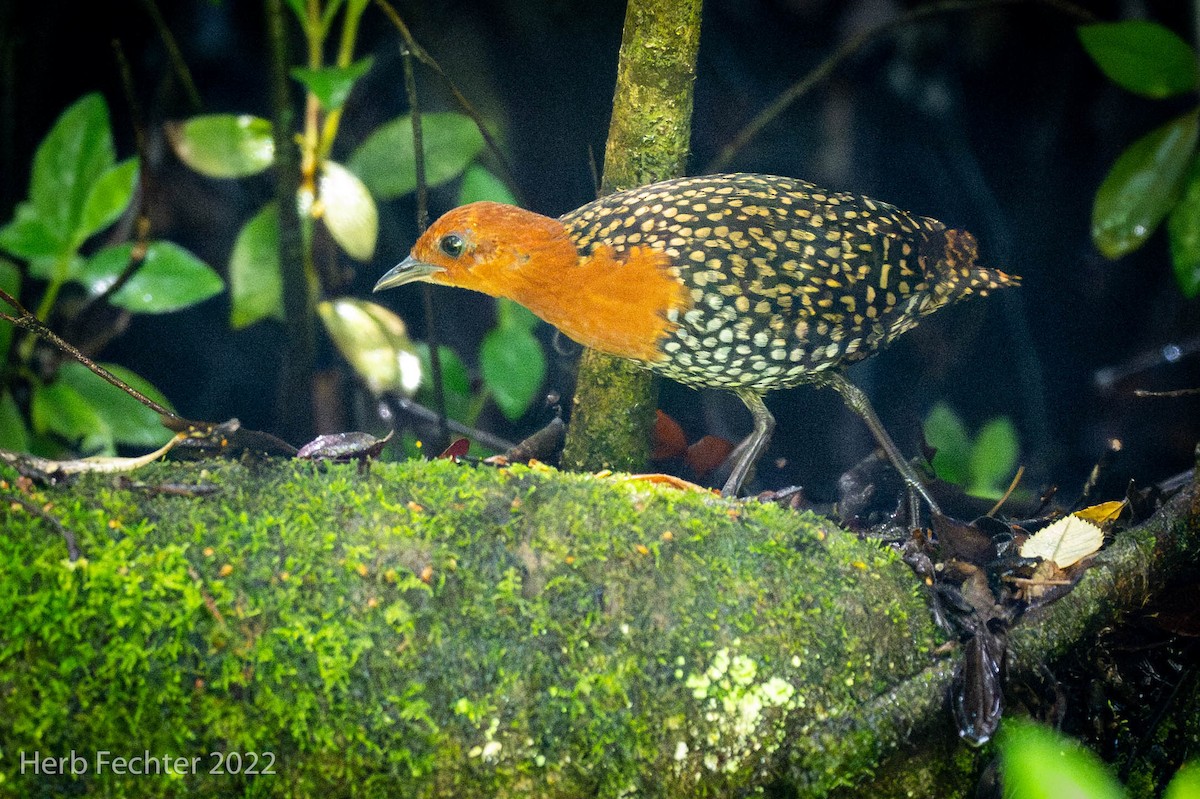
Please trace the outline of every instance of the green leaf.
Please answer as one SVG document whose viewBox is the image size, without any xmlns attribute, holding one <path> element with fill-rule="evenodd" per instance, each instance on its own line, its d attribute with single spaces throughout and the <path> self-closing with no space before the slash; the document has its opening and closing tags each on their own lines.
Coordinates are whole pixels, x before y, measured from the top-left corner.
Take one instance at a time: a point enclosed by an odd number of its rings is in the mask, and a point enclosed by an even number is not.
<svg viewBox="0 0 1200 799">
<path fill-rule="evenodd" d="M 35 155 L 29 197 L 37 216 L 60 242 L 76 241 L 88 196 L 93 186 L 115 163 L 115 153 L 106 103 L 100 94 L 89 94 L 65 110 L 38 148 Z"/>
<path fill-rule="evenodd" d="M 323 219 L 332 237 L 351 257 L 361 261 L 368 261 L 374 253 L 378 229 L 378 215 L 374 200 L 361 180 L 354 174 L 336 162 L 326 161 L 323 167 L 318 187 L 320 201 L 323 207 Z"/>
<path fill-rule="evenodd" d="M 28 263 L 29 276 L 42 280 L 68 280 L 73 279 L 80 275 L 86 262 L 84 258 L 76 253 L 70 253 L 66 255 L 44 256 L 30 259 Z"/>
<path fill-rule="evenodd" d="M 229 275 L 231 299 L 231 326 L 235 329 L 242 329 L 264 318 L 271 318 L 282 321 L 286 318 L 282 300 L 283 281 L 279 253 L 279 232 L 278 211 L 275 203 L 269 203 L 245 223 L 238 235 L 229 261 Z"/>
<path fill-rule="evenodd" d="M 517 327 L 531 332 L 541 320 L 529 310 L 514 301 L 504 298 L 497 298 L 497 319 L 499 327 Z"/>
<path fill-rule="evenodd" d="M 470 425 L 474 425 L 476 405 L 471 389 L 471 380 L 468 370 L 456 352 L 450 347 L 443 345 L 438 350 L 441 364 L 446 414 L 448 418 Z M 433 373 L 428 345 L 423 342 L 415 344 L 416 353 L 420 359 L 423 378 L 417 395 L 418 401 L 430 408 L 436 408 L 436 399 L 433 382 Z"/>
<path fill-rule="evenodd" d="M 349 168 L 360 177 L 377 199 L 392 199 L 416 190 L 416 178 L 411 116 L 405 115 L 381 126 L 355 151 L 348 164 Z M 445 112 L 422 115 L 423 146 L 425 154 L 427 185 L 435 186 L 450 180 L 463 172 L 483 148 L 485 141 L 469 116 Z"/>
<path fill-rule="evenodd" d="M 14 219 L 0 230 L 0 248 L 17 257 L 30 260 L 40 258 L 53 258 L 66 249 L 66 242 L 58 237 L 56 230 L 51 229 L 38 214 L 32 203 L 24 202 L 17 204 Z"/>
<path fill-rule="evenodd" d="M 183 122 L 169 124 L 166 128 L 169 140 L 177 156 L 192 169 L 206 176 L 220 178 L 234 178 L 256 174 L 270 167 L 274 161 L 274 145 L 272 124 L 268 120 L 249 115 L 214 114 L 194 117 Z"/>
<path fill-rule="evenodd" d="M 107 432 L 106 437 L 117 443 L 135 446 L 159 447 L 173 435 L 161 423 L 158 413 L 145 406 L 122 390 L 99 377 L 80 363 L 71 361 L 63 364 L 55 381 L 70 387 L 89 404 L 102 426 Z M 103 367 L 141 393 L 169 408 L 171 404 L 153 385 L 130 370 L 112 363 L 101 363 Z"/>
<path fill-rule="evenodd" d="M 108 169 L 91 187 L 86 200 L 80 226 L 75 232 L 75 247 L 81 245 L 87 238 L 112 224 L 125 211 L 131 199 L 138 175 L 139 161 L 135 156 Z"/>
<path fill-rule="evenodd" d="M 1153 131 L 1135 142 L 1121 154 L 1097 191 L 1092 214 L 1092 238 L 1105 257 L 1115 259 L 1136 249 L 1150 236 L 1177 200 L 1189 164 L 1195 151 L 1198 132 L 1198 111 L 1192 111 Z"/>
<path fill-rule="evenodd" d="M 991 420 L 979 431 L 970 450 L 969 463 L 970 483 L 967 491 L 973 495 L 990 498 L 999 498 L 1010 480 L 1017 463 L 1018 443 L 1015 429 L 1010 419 L 1003 417 Z"/>
<path fill-rule="evenodd" d="M 391 311 L 377 304 L 360 299 L 344 297 L 331 301 L 324 301 L 318 304 L 318 312 L 335 345 L 373 394 L 377 395 L 387 392 L 396 392 L 410 397 L 416 392 L 421 380 L 421 366 L 402 319 Z"/>
<path fill-rule="evenodd" d="M 0 448 L 15 452 L 27 452 L 29 447 L 29 434 L 25 422 L 15 401 L 9 392 L 5 390 L 0 393 Z"/>
<path fill-rule="evenodd" d="M 225 284 L 217 273 L 184 248 L 167 241 L 153 241 L 148 246 L 144 262 L 127 282 L 108 299 L 112 304 L 135 313 L 165 313 L 194 305 L 221 292 Z M 103 293 L 123 272 L 130 262 L 133 244 L 124 244 L 102 249 L 88 260 L 79 279 L 93 295 Z"/>
<path fill-rule="evenodd" d="M 1124 799 L 1125 792 L 1097 755 L 1079 744 L 1044 727 L 1027 722 L 1005 722 L 1000 741 L 1001 761 L 1005 796 L 1027 799 L 1063 799 L 1067 797 L 1086 797 L 1090 799 Z"/>
<path fill-rule="evenodd" d="M 60 380 L 47 385 L 34 386 L 31 403 L 31 417 L 34 431 L 41 434 L 54 433 L 71 442 L 87 439 L 107 449 L 111 447 L 111 439 L 105 440 L 106 429 L 94 408 L 75 388 Z"/>
<path fill-rule="evenodd" d="M 518 325 L 499 326 L 487 334 L 482 343 L 480 353 L 480 367 L 485 384 L 492 393 L 498 407 L 509 420 L 515 420 L 521 417 L 534 401 L 541 386 L 546 372 L 546 359 L 540 344 L 528 330 Z"/>
<path fill-rule="evenodd" d="M 1152 98 L 1162 98 L 1190 91 L 1196 88 L 1200 78 L 1195 51 L 1173 32 L 1159 24 L 1141 20 L 1128 20 L 1122 22 L 1085 25 L 1078 28 L 1078 35 L 1084 47 L 1095 62 L 1110 79 L 1127 90 Z"/>
<path fill-rule="evenodd" d="M 924 423 L 924 433 L 927 443 L 937 450 L 932 462 L 935 473 L 942 480 L 960 485 L 966 484 L 969 477 L 970 439 L 960 418 L 949 406 L 938 402 L 930 412 Z"/>
<path fill-rule="evenodd" d="M 15 299 L 20 300 L 20 293 L 21 275 L 16 265 L 0 257 L 0 288 Z M 14 330 L 12 323 L 0 321 L 0 376 L 7 371 L 7 358 Z M 0 309 L 8 313 L 12 310 L 0 302 Z"/>
<path fill-rule="evenodd" d="M 1191 299 L 1200 294 L 1200 157 L 1194 160 L 1181 197 L 1168 217 L 1168 229 L 1170 248 L 1176 281 L 1185 297 Z"/>
<path fill-rule="evenodd" d="M 1194 760 L 1183 765 L 1175 775 L 1164 791 L 1162 799 L 1200 799 L 1200 761 Z"/>
<path fill-rule="evenodd" d="M 459 197 L 459 206 L 479 201 L 488 201 L 512 205 L 517 205 L 516 199 L 506 184 L 486 168 L 478 164 L 472 164 L 467 169 L 464 175 Z"/>
<path fill-rule="evenodd" d="M 322 108 L 327 111 L 339 109 L 344 105 L 356 81 L 369 71 L 373 63 L 373 57 L 368 56 L 346 67 L 327 67 L 315 69 L 298 67 L 291 70 L 291 76 L 298 81 L 317 98 Z"/>
</svg>

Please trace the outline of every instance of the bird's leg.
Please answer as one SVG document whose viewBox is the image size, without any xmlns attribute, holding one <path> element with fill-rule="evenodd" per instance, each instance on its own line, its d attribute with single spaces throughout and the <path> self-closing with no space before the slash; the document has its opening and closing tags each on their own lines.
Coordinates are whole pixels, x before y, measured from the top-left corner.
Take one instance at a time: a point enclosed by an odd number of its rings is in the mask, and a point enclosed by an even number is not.
<svg viewBox="0 0 1200 799">
<path fill-rule="evenodd" d="M 941 514 L 939 506 L 886 431 L 864 393 L 840 373 L 830 372 L 825 375 L 822 381 L 837 390 L 848 407 L 855 411 L 865 422 L 879 444 L 910 490 L 917 492 L 924 500 L 934 514 Z"/>
<path fill-rule="evenodd" d="M 766 449 L 775 426 L 774 418 L 765 405 L 761 395 L 750 391 L 736 392 L 752 414 L 754 427 L 745 440 L 739 444 L 735 452 L 736 458 L 732 471 L 722 490 L 722 496 L 736 496 L 751 469 Z"/>
</svg>

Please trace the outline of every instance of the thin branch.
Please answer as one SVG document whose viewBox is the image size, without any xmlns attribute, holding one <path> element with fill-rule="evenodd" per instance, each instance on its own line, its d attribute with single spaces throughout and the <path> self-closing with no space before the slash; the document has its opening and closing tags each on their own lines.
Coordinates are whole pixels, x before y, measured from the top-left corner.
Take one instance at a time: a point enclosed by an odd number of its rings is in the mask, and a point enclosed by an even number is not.
<svg viewBox="0 0 1200 799">
<path fill-rule="evenodd" d="M 427 176 L 423 142 L 422 121 L 413 65 L 413 53 L 411 48 L 405 46 L 402 50 L 405 88 L 409 104 L 415 161 L 416 197 L 416 222 L 418 235 L 423 234 L 429 225 Z M 436 329 L 432 287 L 427 283 L 422 283 L 422 298 L 426 321 L 426 336 L 429 352 L 438 422 L 438 426 L 444 438 L 449 439 L 446 423 L 446 401 L 443 380 L 443 371 Z"/>
<path fill-rule="evenodd" d="M 512 442 L 495 435 L 448 418 L 417 402 L 399 395 L 391 394 L 384 397 L 384 402 L 396 410 L 410 415 L 424 422 L 442 424 L 452 432 L 469 438 L 491 449 L 501 452 L 509 451 L 516 445 Z"/>
<path fill-rule="evenodd" d="M 90 359 L 77 348 L 59 336 L 30 312 L 8 293 L 0 289 L 0 298 L 17 312 L 15 316 L 0 312 L 0 319 L 48 341 L 61 350 L 66 352 L 98 376 L 125 392 L 160 415 L 182 424 L 193 424 L 169 409 L 125 383 L 106 369 Z"/>
<path fill-rule="evenodd" d="M 153 22 L 158 33 L 163 42 L 173 69 L 183 88 L 194 111 L 201 111 L 203 106 L 199 93 L 176 41 L 160 12 L 154 0 L 142 0 L 142 4 Z"/>
<path fill-rule="evenodd" d="M 823 81 L 839 66 L 875 39 L 929 17 L 951 12 L 979 10 L 992 7 L 1022 3 L 1036 3 L 1048 6 L 1085 22 L 1094 22 L 1098 18 L 1089 11 L 1066 0 L 939 0 L 912 9 L 887 22 L 862 32 L 846 41 L 828 57 L 786 90 L 742 128 L 738 133 L 703 170 L 703 173 L 716 173 L 727 169 L 735 156 L 756 136 L 788 107 Z"/>
<path fill-rule="evenodd" d="M 473 107 L 436 60 L 418 44 L 403 20 L 387 0 L 375 0 L 375 2 L 399 31 L 406 44 L 407 48 L 416 59 L 429 68 L 443 80 L 458 103 L 475 124 L 488 147 L 499 163 L 510 185 L 516 188 L 517 184 L 514 171 L 498 144 L 487 128 L 482 117 Z"/>
</svg>

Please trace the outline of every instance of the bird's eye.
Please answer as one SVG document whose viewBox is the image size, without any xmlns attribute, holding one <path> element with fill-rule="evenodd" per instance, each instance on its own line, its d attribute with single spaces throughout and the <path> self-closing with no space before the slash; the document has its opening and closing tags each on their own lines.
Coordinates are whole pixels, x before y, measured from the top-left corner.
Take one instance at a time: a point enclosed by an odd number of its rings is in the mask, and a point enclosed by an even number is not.
<svg viewBox="0 0 1200 799">
<path fill-rule="evenodd" d="M 465 245 L 461 237 L 455 234 L 449 234 L 440 238 L 439 247 L 444 253 L 452 258 L 457 258 L 462 254 Z"/>
</svg>

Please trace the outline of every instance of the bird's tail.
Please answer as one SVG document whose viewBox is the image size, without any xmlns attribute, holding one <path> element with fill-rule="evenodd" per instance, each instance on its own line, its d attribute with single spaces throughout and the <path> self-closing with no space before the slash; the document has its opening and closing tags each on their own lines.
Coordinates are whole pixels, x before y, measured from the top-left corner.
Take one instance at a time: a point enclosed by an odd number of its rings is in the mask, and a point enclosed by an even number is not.
<svg viewBox="0 0 1200 799">
<path fill-rule="evenodd" d="M 985 296 L 995 289 L 1020 286 L 1020 277 L 1008 274 L 1002 271 L 977 265 L 978 245 L 974 236 L 966 230 L 950 229 L 940 232 L 944 243 L 937 267 L 939 277 L 935 292 L 945 298 L 945 302 L 953 302 L 971 295 Z"/>
</svg>

